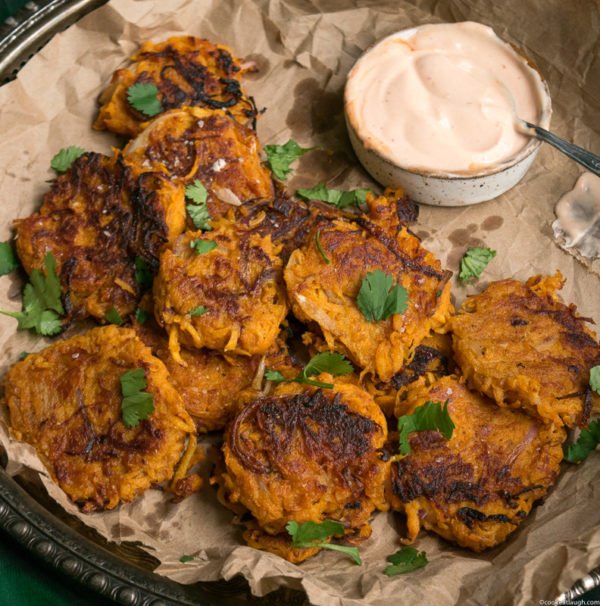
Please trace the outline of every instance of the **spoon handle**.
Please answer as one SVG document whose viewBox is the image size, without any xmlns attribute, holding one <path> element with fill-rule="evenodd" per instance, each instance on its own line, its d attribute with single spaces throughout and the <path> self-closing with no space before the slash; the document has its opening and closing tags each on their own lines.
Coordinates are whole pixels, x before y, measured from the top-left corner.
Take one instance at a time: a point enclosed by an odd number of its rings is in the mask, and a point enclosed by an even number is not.
<svg viewBox="0 0 600 606">
<path fill-rule="evenodd" d="M 524 122 L 528 129 L 532 129 L 538 138 L 550 144 L 583 166 L 595 175 L 600 176 L 600 156 L 594 154 L 574 144 L 569 142 L 538 126 L 525 121 Z"/>
</svg>

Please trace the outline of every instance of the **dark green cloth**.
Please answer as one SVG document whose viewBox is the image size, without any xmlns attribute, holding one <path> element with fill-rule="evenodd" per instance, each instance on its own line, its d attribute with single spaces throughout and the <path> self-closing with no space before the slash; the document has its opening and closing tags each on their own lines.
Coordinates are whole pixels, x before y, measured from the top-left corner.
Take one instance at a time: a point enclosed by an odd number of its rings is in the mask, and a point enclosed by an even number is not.
<svg viewBox="0 0 600 606">
<path fill-rule="evenodd" d="M 22 7 L 23 7 L 28 0 L 0 0 L 0 22 L 2 22 L 8 17 L 16 12 Z"/>
</svg>

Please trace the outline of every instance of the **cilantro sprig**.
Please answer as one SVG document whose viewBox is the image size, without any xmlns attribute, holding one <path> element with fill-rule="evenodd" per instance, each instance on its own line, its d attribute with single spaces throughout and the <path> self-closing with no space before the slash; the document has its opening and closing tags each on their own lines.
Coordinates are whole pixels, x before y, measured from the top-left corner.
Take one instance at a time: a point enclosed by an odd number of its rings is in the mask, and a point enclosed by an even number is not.
<svg viewBox="0 0 600 606">
<path fill-rule="evenodd" d="M 406 288 L 397 284 L 395 286 L 393 277 L 380 270 L 376 270 L 373 272 L 368 272 L 365 278 L 363 278 L 361 287 L 357 297 L 357 304 L 367 321 L 374 322 L 387 319 L 390 315 L 398 313 L 403 314 L 407 307 L 408 295 Z"/>
<path fill-rule="evenodd" d="M 204 254 L 216 248 L 217 248 L 217 243 L 213 241 L 208 241 L 200 239 L 195 239 L 190 242 L 190 246 L 194 251 L 195 255 Z"/>
<path fill-rule="evenodd" d="M 10 273 L 18 267 L 19 263 L 17 258 L 11 246 L 6 242 L 0 242 L 0 276 L 6 275 Z"/>
<path fill-rule="evenodd" d="M 195 204 L 187 204 L 186 209 L 196 227 L 201 230 L 210 232 L 213 228 L 209 225 L 210 217 L 206 203 L 208 196 L 208 192 L 206 188 L 200 180 L 196 179 L 193 183 L 185 188 L 185 197 L 189 199 Z"/>
<path fill-rule="evenodd" d="M 83 148 L 75 146 L 71 146 L 62 149 L 51 159 L 51 168 L 60 174 L 65 173 L 71 166 L 75 160 L 86 152 Z"/>
<path fill-rule="evenodd" d="M 292 538 L 292 548 L 315 548 L 315 547 L 337 551 L 344 553 L 350 556 L 358 565 L 362 564 L 357 547 L 352 547 L 324 542 L 326 540 L 334 536 L 345 535 L 345 529 L 343 523 L 332 520 L 326 520 L 321 523 L 317 523 L 309 521 L 301 524 L 295 521 L 288 522 L 286 526 L 286 530 Z"/>
<path fill-rule="evenodd" d="M 461 260 L 461 264 L 459 278 L 462 282 L 470 281 L 479 277 L 489 263 L 496 255 L 496 251 L 489 248 L 477 247 L 473 247 L 468 249 Z"/>
<path fill-rule="evenodd" d="M 128 87 L 127 92 L 127 100 L 132 107 L 146 116 L 153 117 L 161 112 L 161 104 L 158 95 L 158 89 L 155 84 L 143 83 L 137 83 Z"/>
<path fill-rule="evenodd" d="M 332 189 L 328 189 L 325 183 L 321 183 L 310 189 L 298 189 L 297 194 L 308 200 L 319 200 L 333 205 L 340 209 L 343 209 L 349 206 L 358 205 L 366 203 L 366 195 L 371 190 L 365 189 L 358 189 L 346 191 Z"/>
<path fill-rule="evenodd" d="M 121 407 L 123 423 L 129 428 L 137 426 L 140 421 L 148 418 L 154 411 L 153 399 L 155 394 L 146 392 L 147 384 L 145 376 L 145 372 L 143 368 L 139 368 L 128 371 L 121 375 L 120 379 L 122 395 L 122 400 Z"/>
<path fill-rule="evenodd" d="M 453 432 L 455 425 L 448 411 L 448 400 L 443 404 L 439 402 L 427 401 L 424 405 L 417 407 L 412 414 L 399 417 L 397 426 L 400 433 L 399 438 L 399 453 L 403 455 L 410 455 L 410 447 L 408 436 L 411 432 L 437 430 L 448 440 L 452 437 Z"/>
<path fill-rule="evenodd" d="M 280 372 L 271 370 L 265 371 L 265 379 L 277 382 L 294 382 L 304 384 L 308 384 L 319 387 L 329 389 L 333 389 L 334 385 L 329 383 L 314 380 L 309 377 L 326 372 L 335 376 L 344 376 L 352 373 L 353 369 L 352 365 L 342 354 L 329 352 L 321 352 L 312 357 L 301 372 L 294 379 L 286 380 Z"/>
<path fill-rule="evenodd" d="M 590 453 L 595 450 L 597 445 L 600 444 L 600 419 L 590 422 L 587 428 L 581 431 L 576 442 L 568 446 L 565 456 L 565 460 L 572 463 L 577 463 L 585 460 Z"/>
<path fill-rule="evenodd" d="M 264 148 L 267 158 L 268 163 L 274 176 L 278 179 L 282 181 L 286 180 L 287 176 L 291 171 L 290 164 L 298 158 L 308 152 L 317 148 L 314 147 L 306 148 L 300 147 L 298 143 L 291 138 L 288 142 L 282 145 L 265 145 Z"/>
<path fill-rule="evenodd" d="M 62 322 L 59 315 L 65 314 L 61 299 L 61 291 L 60 282 L 56 269 L 56 261 L 51 252 L 44 256 L 45 275 L 36 268 L 32 271 L 23 292 L 22 307 L 22 312 L 12 312 L 0 310 L 0 313 L 16 318 L 19 330 L 30 329 L 41 335 L 49 336 L 56 334 L 62 330 Z"/>
<path fill-rule="evenodd" d="M 392 564 L 385 568 L 383 572 L 388 576 L 393 576 L 411 571 L 425 566 L 428 562 L 425 551 L 419 552 L 416 548 L 405 546 L 394 554 L 389 555 L 386 559 Z"/>
</svg>

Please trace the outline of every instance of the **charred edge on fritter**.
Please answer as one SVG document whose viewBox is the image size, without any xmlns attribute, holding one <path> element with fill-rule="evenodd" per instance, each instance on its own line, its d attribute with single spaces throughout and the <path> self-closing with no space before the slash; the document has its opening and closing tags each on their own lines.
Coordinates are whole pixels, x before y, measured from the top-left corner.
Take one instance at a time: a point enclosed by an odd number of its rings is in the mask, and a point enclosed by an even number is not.
<svg viewBox="0 0 600 606">
<path fill-rule="evenodd" d="M 365 216 L 360 217 L 356 217 L 354 221 L 379 241 L 402 262 L 404 266 L 411 270 L 436 278 L 445 284 L 450 278 L 453 273 L 447 270 L 438 271 L 426 263 L 422 263 L 417 259 L 413 259 L 401 250 L 396 240 L 388 236 L 383 229 L 370 221 Z M 421 252 L 424 256 L 425 251 Z"/>
<path fill-rule="evenodd" d="M 505 514 L 495 514 L 487 515 L 477 510 L 467 507 L 461 507 L 456 514 L 458 519 L 470 529 L 474 526 L 475 522 L 483 522 L 490 521 L 502 523 L 509 523 L 517 526 L 520 523 L 514 521 Z"/>
<path fill-rule="evenodd" d="M 309 455 L 320 461 L 324 461 L 346 470 L 348 463 L 362 456 L 371 446 L 370 435 L 382 429 L 377 423 L 368 418 L 356 413 L 348 411 L 348 407 L 341 403 L 341 394 L 337 393 L 331 402 L 320 389 L 313 393 L 302 393 L 290 398 L 274 397 L 260 398 L 242 410 L 231 426 L 228 443 L 231 450 L 244 466 L 253 473 L 267 474 L 273 467 L 264 463 L 256 457 L 252 451 L 252 444 L 240 433 L 245 422 L 249 422 L 261 429 L 263 439 L 262 454 L 276 468 L 277 462 L 284 458 L 296 433 L 301 432 L 304 445 Z"/>
<path fill-rule="evenodd" d="M 418 218 L 419 212 L 419 208 L 417 204 L 407 197 L 403 197 L 399 198 L 397 206 L 397 214 L 400 224 L 407 224 L 416 222 Z"/>
<path fill-rule="evenodd" d="M 173 63 L 164 66 L 161 71 L 161 79 L 158 85 L 162 96 L 161 107 L 162 111 L 178 108 L 186 105 L 193 106 L 203 105 L 212 109 L 221 109 L 225 110 L 241 103 L 245 104 L 244 114 L 253 121 L 254 128 L 258 112 L 253 99 L 245 97 L 237 80 L 233 78 L 217 78 L 206 66 L 189 59 L 179 51 L 168 45 L 163 51 L 143 53 L 139 59 L 163 58 Z M 221 48 L 217 60 L 219 68 L 233 76 L 239 70 L 234 64 L 230 54 Z M 215 95 L 208 94 L 205 89 L 207 78 L 219 83 L 221 90 Z M 171 70 L 192 88 L 192 93 L 181 88 L 175 81 L 170 79 L 168 74 Z M 217 96 L 229 97 L 223 101 L 213 98 Z M 197 55 L 199 51 L 191 51 L 189 55 Z M 140 82 L 144 76 L 143 72 L 139 77 Z"/>
<path fill-rule="evenodd" d="M 524 487 L 520 480 L 510 476 L 510 466 L 504 466 L 499 469 L 490 469 L 486 476 L 496 478 L 497 483 L 489 486 L 489 479 L 483 478 L 476 482 L 472 481 L 474 469 L 470 463 L 465 463 L 459 455 L 453 454 L 445 445 L 446 441 L 437 431 L 424 431 L 411 435 L 410 440 L 412 452 L 421 450 L 425 453 L 435 449 L 440 453 L 435 458 L 435 463 L 421 460 L 418 454 L 413 454 L 395 463 L 392 467 L 392 486 L 394 494 L 406 503 L 421 497 L 427 498 L 441 508 L 448 504 L 469 501 L 480 505 L 500 496 L 509 507 L 516 507 L 515 498 L 519 495 L 539 487 Z"/>
<path fill-rule="evenodd" d="M 391 381 L 393 388 L 397 390 L 413 382 L 423 375 L 428 372 L 433 372 L 440 376 L 445 376 L 449 374 L 448 365 L 448 358 L 436 349 L 423 345 L 419 345 L 416 349 L 413 359 L 409 364 L 392 378 Z M 431 369 L 430 364 L 436 360 L 440 362 L 441 368 L 437 369 Z M 376 385 L 378 389 L 384 389 L 386 385 L 382 381 Z"/>
</svg>

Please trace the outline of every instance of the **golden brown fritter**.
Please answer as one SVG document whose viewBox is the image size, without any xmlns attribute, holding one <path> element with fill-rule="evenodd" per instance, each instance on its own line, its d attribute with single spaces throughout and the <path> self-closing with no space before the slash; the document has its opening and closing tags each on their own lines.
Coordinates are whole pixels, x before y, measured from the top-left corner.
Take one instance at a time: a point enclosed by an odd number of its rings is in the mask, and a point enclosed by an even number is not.
<svg viewBox="0 0 600 606">
<path fill-rule="evenodd" d="M 33 445 L 54 479 L 72 500 L 86 511 L 114 508 L 118 503 L 131 501 L 152 485 L 170 479 L 183 451 L 187 435 L 194 431 L 193 423 L 183 407 L 182 400 L 170 383 L 166 368 L 136 336 L 133 330 L 111 325 L 94 329 L 65 341 L 58 342 L 12 367 L 5 380 L 6 398 L 10 411 L 10 425 L 14 436 Z M 139 368 L 143 369 L 147 383 L 146 391 L 153 394 L 154 412 L 130 429 L 122 421 L 122 395 L 120 378 L 124 373 Z"/>
<path fill-rule="evenodd" d="M 208 232 L 186 232 L 178 238 L 172 250 L 165 250 L 161 256 L 159 272 L 154 282 L 155 317 L 169 334 L 169 346 L 175 361 L 183 363 L 179 353 L 179 342 L 197 348 L 207 347 L 221 351 L 246 355 L 262 354 L 268 351 L 279 333 L 279 327 L 287 312 L 287 305 L 281 272 L 281 261 L 275 254 L 270 238 L 250 233 L 247 227 L 225 219 L 214 222 L 215 230 Z M 198 240 L 217 243 L 217 247 L 200 255 L 192 245 Z"/>
<path fill-rule="evenodd" d="M 449 376 L 441 379 L 429 387 L 421 385 L 409 390 L 408 415 L 427 401 L 448 403 L 448 411 L 455 425 L 451 439 L 447 440 L 436 430 L 409 433 L 411 453 L 391 466 L 392 508 L 406 513 L 409 539 L 414 540 L 422 526 L 459 545 L 478 551 L 495 546 L 505 540 L 526 517 L 535 502 L 543 497 L 558 477 L 560 464 L 563 455 L 562 444 L 566 437 L 564 429 L 551 425 L 546 425 L 520 411 L 500 408 L 484 396 L 470 390 L 458 378 Z"/>
<path fill-rule="evenodd" d="M 221 497 L 227 506 L 239 511 L 240 505 L 248 509 L 262 530 L 271 535 L 285 534 L 286 522 L 320 522 L 329 519 L 343 522 L 349 541 L 361 541 L 370 535 L 369 517 L 375 508 L 387 509 L 384 497 L 384 480 L 389 469 L 387 453 L 382 450 L 387 434 L 386 420 L 378 407 L 366 392 L 351 384 L 335 384 L 334 389 L 318 389 L 312 386 L 291 383 L 279 385 L 272 395 L 259 397 L 240 411 L 225 431 L 223 451 L 225 469 L 212 480 L 221 486 Z M 270 541 L 248 534 L 260 547 L 271 550 Z M 334 383 L 329 374 L 321 374 L 319 380 Z M 283 557 L 295 558 L 292 552 Z"/>
<path fill-rule="evenodd" d="M 361 368 L 387 382 L 410 360 L 414 350 L 432 329 L 441 329 L 451 312 L 449 275 L 432 254 L 422 247 L 418 239 L 408 231 L 404 223 L 398 222 L 395 235 L 363 215 L 352 222 L 339 220 L 315 226 L 303 246 L 292 253 L 285 269 L 284 274 L 292 310 L 298 319 L 318 326 L 329 348 L 347 355 Z M 395 283 L 406 288 L 408 296 L 407 309 L 403 314 L 393 314 L 385 320 L 369 323 L 355 302 L 366 273 L 380 270 L 391 276 Z M 319 233 L 320 251 L 316 238 L 317 229 Z"/>
<path fill-rule="evenodd" d="M 242 356 L 231 354 L 225 355 L 213 350 L 182 347 L 180 353 L 184 366 L 175 361 L 169 349 L 166 334 L 149 318 L 144 324 L 134 323 L 134 328 L 138 336 L 166 366 L 174 386 L 181 396 L 186 409 L 195 422 L 197 431 L 203 433 L 222 429 L 239 408 L 238 393 L 254 385 L 260 366 L 281 372 L 290 379 L 298 373 L 289 357 L 284 342 L 278 339 L 273 344 L 265 356 Z"/>
<path fill-rule="evenodd" d="M 546 422 L 563 423 L 570 428 L 587 424 L 592 407 L 599 404 L 600 398 L 589 388 L 589 370 L 600 363 L 600 350 L 595 335 L 585 326 L 586 319 L 577 316 L 575 306 L 567 306 L 560 302 L 556 293 L 564 281 L 558 271 L 554 277 L 533 277 L 523 284 L 511 278 L 493 283 L 481 294 L 468 298 L 461 313 L 452 318 L 453 343 L 456 360 L 472 387 L 494 399 L 499 405 L 520 408 Z"/>
<path fill-rule="evenodd" d="M 107 129 L 126 136 L 133 136 L 139 133 L 149 120 L 148 116 L 138 111 L 127 101 L 127 89 L 133 84 L 155 84 L 162 112 L 185 106 L 194 106 L 225 110 L 241 123 L 254 128 L 258 112 L 253 99 L 244 94 L 240 86 L 240 79 L 244 73 L 253 69 L 251 64 L 243 66 L 240 60 L 233 57 L 226 47 L 213 44 L 207 40 L 188 36 L 178 36 L 159 43 L 147 42 L 131 57 L 132 65 L 126 69 L 117 70 L 114 74 L 110 85 L 100 96 L 101 109 L 94 125 L 96 129 Z"/>
<path fill-rule="evenodd" d="M 27 273 L 44 268 L 44 256 L 51 251 L 56 260 L 67 318 L 92 316 L 103 321 L 107 312 L 114 306 L 123 318 L 134 310 L 141 291 L 135 276 L 135 257 L 142 257 L 154 273 L 158 270 L 158 256 L 161 248 L 183 230 L 185 223 L 185 206 L 183 190 L 161 174 L 141 171 L 135 164 L 128 165 L 119 154 L 110 157 L 95 153 L 86 153 L 75 161 L 69 170 L 54 181 L 39 210 L 26 218 L 15 221 L 17 253 Z"/>
<path fill-rule="evenodd" d="M 254 132 L 240 124 L 221 111 L 198 108 L 185 108 L 169 111 L 152 121 L 138 137 L 129 143 L 124 152 L 127 157 L 135 158 L 142 165 L 164 170 L 180 183 L 187 185 L 199 180 L 208 191 L 207 208 L 212 219 L 222 216 L 232 207 L 254 198 L 272 198 L 274 191 L 270 172 L 263 164 L 260 155 L 260 144 Z"/>
</svg>

